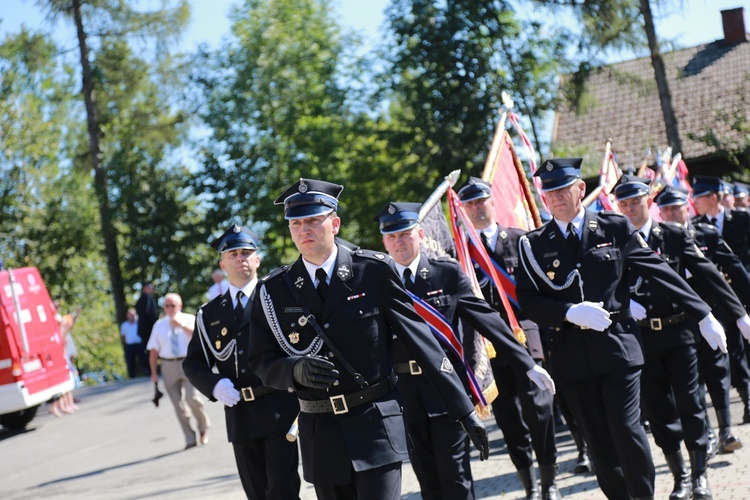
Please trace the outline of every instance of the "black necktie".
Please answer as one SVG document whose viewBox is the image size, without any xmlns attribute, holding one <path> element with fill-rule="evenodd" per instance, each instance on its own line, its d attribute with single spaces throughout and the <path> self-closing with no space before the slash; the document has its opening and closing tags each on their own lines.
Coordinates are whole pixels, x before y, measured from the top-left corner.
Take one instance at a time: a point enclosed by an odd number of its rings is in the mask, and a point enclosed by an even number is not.
<svg viewBox="0 0 750 500">
<path fill-rule="evenodd" d="M 480 238 L 482 242 L 486 249 L 490 249 L 489 244 L 487 236 L 484 232 L 480 232 Z"/>
<path fill-rule="evenodd" d="M 580 245 L 580 241 L 577 235 L 576 236 L 575 228 L 572 222 L 568 224 L 568 233 L 567 240 L 573 249 L 575 253 L 577 253 Z"/>
<path fill-rule="evenodd" d="M 713 217 L 709 219 L 710 224 L 714 226 L 717 226 L 717 218 L 715 217 Z"/>
<path fill-rule="evenodd" d="M 323 268 L 318 268 L 315 273 L 318 280 L 319 281 L 316 289 L 321 299 L 325 301 L 326 296 L 328 289 L 327 274 Z"/>
<path fill-rule="evenodd" d="M 403 272 L 403 281 L 406 289 L 410 291 L 411 291 L 413 286 L 412 277 L 412 272 L 410 268 L 405 268 Z"/>
<path fill-rule="evenodd" d="M 244 296 L 244 294 L 241 290 L 236 293 L 236 304 L 234 310 L 235 317 L 238 323 L 240 323 L 244 314 L 244 307 L 242 303 L 242 299 Z"/>
</svg>

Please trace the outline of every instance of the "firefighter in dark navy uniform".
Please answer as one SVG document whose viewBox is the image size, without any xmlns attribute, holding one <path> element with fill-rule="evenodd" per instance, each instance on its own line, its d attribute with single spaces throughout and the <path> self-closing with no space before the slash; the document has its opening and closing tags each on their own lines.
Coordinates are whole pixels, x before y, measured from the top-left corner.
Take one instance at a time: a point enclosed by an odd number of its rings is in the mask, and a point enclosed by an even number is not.
<svg viewBox="0 0 750 500">
<path fill-rule="evenodd" d="M 528 383 L 524 377 L 518 377 L 501 356 L 490 360 L 499 394 L 492 404 L 493 412 L 504 437 L 508 453 L 526 490 L 527 497 L 531 497 L 536 489 L 536 472 L 533 465 L 532 451 L 536 452 L 538 461 L 544 475 L 549 474 L 548 470 L 556 461 L 555 429 L 553 408 L 554 398 L 552 394 Z M 471 177 L 458 193 L 470 219 L 478 232 L 491 259 L 512 278 L 519 266 L 518 239 L 527 232 L 519 229 L 502 227 L 493 218 L 494 202 L 490 184 L 479 178 Z M 538 325 L 524 317 L 517 307 L 514 312 L 526 336 L 529 353 L 540 366 L 545 359 Z M 477 273 L 485 300 L 508 322 L 507 314 L 497 291 L 488 277 L 477 268 Z M 576 465 L 591 471 L 586 453 L 582 452 Z M 581 451 L 585 445 L 576 428 L 575 440 Z"/>
<path fill-rule="evenodd" d="M 630 275 L 631 292 L 630 309 L 641 331 L 645 357 L 641 387 L 642 408 L 650 423 L 655 441 L 664 453 L 668 466 L 674 477 L 674 487 L 669 499 L 681 499 L 692 498 L 711 498 L 712 494 L 707 482 L 708 434 L 705 410 L 699 386 L 697 344 L 697 326 L 671 298 L 655 290 L 649 275 L 635 272 Z M 649 180 L 624 174 L 613 189 L 620 210 L 640 233 L 649 246 L 676 272 L 685 279 L 689 276 L 723 301 L 734 301 L 741 311 L 742 306 L 718 270 L 703 254 L 683 226 L 673 222 L 654 222 L 650 216 Z M 696 301 L 689 308 L 707 315 L 712 309 L 702 301 Z M 683 439 L 689 452 L 690 471 L 686 465 L 680 450 Z"/>
<path fill-rule="evenodd" d="M 210 245 L 220 253 L 220 266 L 229 278 L 229 290 L 198 309 L 196 317 L 196 328 L 189 344 L 183 368 L 190 383 L 212 401 L 224 403 L 228 437 L 233 446 L 240 478 L 247 497 L 253 499 L 289 499 L 298 498 L 301 483 L 298 472 L 299 459 L 297 445 L 287 441 L 286 434 L 298 413 L 298 403 L 293 395 L 264 386 L 248 365 L 247 356 L 250 328 L 251 305 L 257 281 L 257 270 L 260 264 L 255 236 L 235 223 L 223 234 Z"/>
<path fill-rule="evenodd" d="M 724 276 L 738 299 L 727 299 L 715 293 L 702 282 L 694 277 L 687 278 L 688 283 L 715 311 L 720 310 L 725 317 L 737 318 L 737 327 L 744 332 L 745 338 L 750 338 L 750 321 L 742 304 L 750 302 L 750 277 L 739 259 L 727 245 L 714 225 L 690 221 L 687 207 L 688 195 L 686 191 L 671 187 L 667 187 L 659 193 L 656 199 L 663 220 L 681 224 L 695 240 L 699 248 Z M 728 354 L 710 349 L 705 340 L 701 339 L 698 348 L 699 373 L 710 395 L 719 426 L 718 452 L 725 453 L 731 452 L 742 446 L 740 439 L 731 432 L 730 394 L 730 371 Z"/>
<path fill-rule="evenodd" d="M 419 203 L 393 202 L 386 205 L 374 219 L 379 222 L 384 246 L 395 262 L 396 271 L 402 278 L 406 288 L 438 311 L 453 328 L 454 332 L 459 332 L 459 320 L 471 326 L 491 342 L 497 352 L 512 368 L 518 378 L 548 394 L 551 400 L 554 391 L 554 384 L 546 371 L 536 365 L 525 349 L 515 338 L 507 325 L 487 303 L 472 292 L 470 281 L 456 261 L 448 258 L 429 259 L 420 253 L 420 244 L 424 237 L 424 231 L 418 223 Z M 465 499 L 474 498 L 468 439 L 459 424 L 451 420 L 430 381 L 422 374 L 418 364 L 397 339 L 394 348 L 395 366 L 404 400 L 404 410 L 408 433 L 413 445 L 411 460 L 424 499 Z M 556 454 L 553 446 L 549 462 L 549 470 L 543 478 L 544 498 L 559 498 L 555 482 L 555 466 Z"/>
<path fill-rule="evenodd" d="M 704 176 L 695 176 L 692 195 L 695 208 L 698 213 L 692 220 L 693 223 L 711 224 L 715 226 L 728 246 L 738 257 L 743 264 L 746 270 L 750 270 L 750 212 L 725 209 L 721 204 L 725 182 L 716 177 Z M 731 382 L 739 394 L 744 406 L 743 423 L 750 423 L 750 365 L 748 359 L 750 355 L 750 349 L 742 340 L 739 330 L 735 326 L 730 318 L 725 318 L 721 314 L 717 317 L 724 325 L 727 332 L 727 338 L 729 349 L 730 371 Z M 750 307 L 750 303 L 744 302 L 745 307 Z"/>
<path fill-rule="evenodd" d="M 688 310 L 699 298 L 667 264 L 651 250 L 626 217 L 612 212 L 591 213 L 582 207 L 586 184 L 580 178 L 581 158 L 546 160 L 536 172 L 541 179 L 553 220 L 522 237 L 518 243 L 522 270 L 516 274 L 518 299 L 525 317 L 552 329 L 550 344 L 553 376 L 588 444 L 599 484 L 607 498 L 653 498 L 655 472 L 648 441 L 640 421 L 640 373 L 644 360 L 638 328 L 629 310 L 629 274 L 631 270 L 649 276 L 659 293 L 668 295 L 701 325 L 701 333 L 709 338 L 717 348 L 724 343 L 723 331 L 713 317 L 699 310 Z"/>
<path fill-rule="evenodd" d="M 294 264 L 282 267 L 260 280 L 253 310 L 253 328 L 249 357 L 252 368 L 266 384 L 296 393 L 300 402 L 299 436 L 305 480 L 314 484 L 319 499 L 396 499 L 400 497 L 402 461 L 408 458 L 402 407 L 393 369 L 393 335 L 398 336 L 436 388 L 451 418 L 460 423 L 480 452 L 480 458 L 486 459 L 488 454 L 487 434 L 456 372 L 427 325 L 417 313 L 387 255 L 367 250 L 352 251 L 334 242 L 341 223 L 336 211 L 343 186 L 319 180 L 300 179 L 275 202 L 283 205 L 292 238 L 301 255 Z"/>
</svg>

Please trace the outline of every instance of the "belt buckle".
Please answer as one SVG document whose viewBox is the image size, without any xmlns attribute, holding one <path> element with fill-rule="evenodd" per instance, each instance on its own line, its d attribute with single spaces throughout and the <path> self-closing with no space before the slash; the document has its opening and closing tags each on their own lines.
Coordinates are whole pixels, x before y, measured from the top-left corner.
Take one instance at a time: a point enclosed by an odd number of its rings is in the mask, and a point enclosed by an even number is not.
<svg viewBox="0 0 750 500">
<path fill-rule="evenodd" d="M 416 361 L 417 360 L 409 360 L 409 370 L 411 375 L 420 375 L 422 374 L 422 370 L 421 368 Z"/>
<path fill-rule="evenodd" d="M 241 392 L 243 400 L 248 402 L 256 400 L 255 399 L 255 397 L 254 392 L 252 387 L 241 388 Z"/>
<path fill-rule="evenodd" d="M 329 398 L 334 414 L 336 415 L 348 413 L 349 409 L 344 394 L 341 395 L 333 396 Z"/>
<path fill-rule="evenodd" d="M 662 322 L 661 318 L 650 318 L 649 320 L 651 329 L 655 331 L 659 331 L 662 330 Z"/>
</svg>

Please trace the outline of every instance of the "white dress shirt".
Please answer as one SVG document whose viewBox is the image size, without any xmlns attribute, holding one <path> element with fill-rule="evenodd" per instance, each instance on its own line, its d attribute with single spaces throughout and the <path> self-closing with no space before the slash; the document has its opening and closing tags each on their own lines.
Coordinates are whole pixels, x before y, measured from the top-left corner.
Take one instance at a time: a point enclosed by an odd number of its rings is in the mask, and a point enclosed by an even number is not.
<svg viewBox="0 0 750 500">
<path fill-rule="evenodd" d="M 160 358 L 181 358 L 186 356 L 188 344 L 191 337 L 186 330 L 180 327 L 175 327 L 171 326 L 171 318 L 168 316 L 161 318 L 155 323 L 147 345 L 147 350 L 156 350 Z M 183 325 L 195 324 L 195 316 L 187 313 L 179 312 L 174 318 Z M 177 352 L 173 352 L 172 347 L 171 335 L 178 335 L 178 348 Z"/>
</svg>

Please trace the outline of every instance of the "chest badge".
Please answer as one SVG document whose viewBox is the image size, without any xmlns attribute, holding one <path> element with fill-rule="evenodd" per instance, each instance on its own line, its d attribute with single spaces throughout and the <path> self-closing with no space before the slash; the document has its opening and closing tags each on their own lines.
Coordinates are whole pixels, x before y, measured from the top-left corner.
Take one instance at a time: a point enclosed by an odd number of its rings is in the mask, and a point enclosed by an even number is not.
<svg viewBox="0 0 750 500">
<path fill-rule="evenodd" d="M 298 322 L 299 326 L 305 326 L 308 322 L 308 321 L 307 317 L 303 315 L 304 316 L 300 316 L 297 322 Z"/>
<path fill-rule="evenodd" d="M 301 289 L 304 283 L 304 278 L 300 276 L 295 280 L 295 287 L 299 289 Z"/>
<path fill-rule="evenodd" d="M 351 275 L 351 270 L 349 266 L 345 264 L 343 264 L 338 267 L 337 272 L 338 277 L 343 281 L 346 281 Z"/>
<path fill-rule="evenodd" d="M 222 336 L 226 336 L 228 332 L 227 328 L 225 327 L 223 328 L 222 328 L 221 332 L 220 332 Z"/>
<path fill-rule="evenodd" d="M 560 261 L 559 259 L 555 259 L 552 264 L 554 268 L 556 268 L 560 266 Z"/>
<path fill-rule="evenodd" d="M 217 350 L 221 349 L 221 342 L 220 340 L 216 340 L 215 345 L 215 346 Z"/>
<path fill-rule="evenodd" d="M 291 344 L 297 344 L 300 340 L 300 334 L 297 332 L 293 332 L 288 335 L 288 339 L 289 338 Z"/>
<path fill-rule="evenodd" d="M 554 280 L 555 276 L 556 273 L 553 271 L 549 271 L 546 273 L 547 277 L 551 280 Z"/>
</svg>

